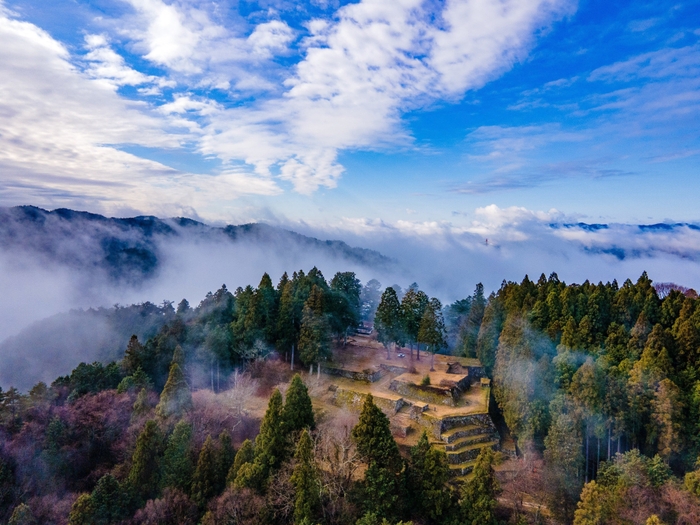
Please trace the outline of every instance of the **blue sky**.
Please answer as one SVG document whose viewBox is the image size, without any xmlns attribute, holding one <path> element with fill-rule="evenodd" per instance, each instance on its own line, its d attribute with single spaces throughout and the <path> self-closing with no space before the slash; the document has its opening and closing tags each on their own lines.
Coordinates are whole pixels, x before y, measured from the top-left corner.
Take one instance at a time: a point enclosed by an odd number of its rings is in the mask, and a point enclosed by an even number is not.
<svg viewBox="0 0 700 525">
<path fill-rule="evenodd" d="M 114 215 L 187 215 L 215 221 L 263 220 L 360 233 L 386 228 L 428 233 L 436 226 L 487 234 L 515 216 L 541 221 L 641 223 L 700 220 L 694 196 L 700 192 L 700 11 L 699 3 L 539 0 L 363 1 L 266 2 L 130 0 L 0 0 L 0 204 L 77 208 Z"/>
</svg>

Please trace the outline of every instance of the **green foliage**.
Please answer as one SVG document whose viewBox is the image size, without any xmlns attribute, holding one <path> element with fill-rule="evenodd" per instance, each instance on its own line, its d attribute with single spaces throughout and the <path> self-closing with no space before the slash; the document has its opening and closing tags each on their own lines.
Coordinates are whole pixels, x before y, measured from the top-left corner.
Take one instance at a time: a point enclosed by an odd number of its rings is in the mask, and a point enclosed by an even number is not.
<svg viewBox="0 0 700 525">
<path fill-rule="evenodd" d="M 433 355 L 446 347 L 446 331 L 442 311 L 442 306 L 440 302 L 437 298 L 431 298 L 424 311 L 419 328 L 417 342 L 426 344 L 428 349 Z"/>
<path fill-rule="evenodd" d="M 434 523 L 444 522 L 451 503 L 451 495 L 446 486 L 449 476 L 449 467 L 445 452 L 432 447 L 429 442 L 427 434 L 424 430 L 419 441 L 411 450 L 408 478 L 410 499 L 417 515 L 427 519 Z"/>
<path fill-rule="evenodd" d="M 497 502 L 496 498 L 499 490 L 499 485 L 493 469 L 494 459 L 494 452 L 489 448 L 483 448 L 479 454 L 470 479 L 465 483 L 462 496 L 461 507 L 462 522 L 466 525 L 498 525 L 494 513 Z"/>
<path fill-rule="evenodd" d="M 311 429 L 315 428 L 315 421 L 312 403 L 306 386 L 303 382 L 299 374 L 295 374 L 287 391 L 282 417 L 285 425 L 285 431 L 291 434 L 297 433 L 306 428 Z"/>
<path fill-rule="evenodd" d="M 156 414 L 162 418 L 175 417 L 179 418 L 192 408 L 192 397 L 183 373 L 179 365 L 174 361 L 170 367 L 168 379 L 161 394 L 159 403 L 156 407 Z"/>
<path fill-rule="evenodd" d="M 330 355 L 330 326 L 328 322 L 327 316 L 324 311 L 324 294 L 318 286 L 314 285 L 308 298 L 304 305 L 299 340 L 299 356 L 302 362 L 306 365 L 319 362 L 320 360 L 325 359 Z"/>
<path fill-rule="evenodd" d="M 254 447 L 252 441 L 248 439 L 245 439 L 237 453 L 227 475 L 227 485 L 232 485 L 237 478 L 242 466 L 253 462 L 255 457 L 254 454 Z"/>
<path fill-rule="evenodd" d="M 117 393 L 123 393 L 133 391 L 139 391 L 143 389 L 149 390 L 153 388 L 153 384 L 149 377 L 145 373 L 139 366 L 133 374 L 123 378 L 117 387 Z"/>
<path fill-rule="evenodd" d="M 228 431 L 224 429 L 219 436 L 218 440 L 217 459 L 216 457 L 217 465 L 217 494 L 225 488 L 228 474 L 234 462 L 236 454 L 233 446 L 231 437 Z"/>
<path fill-rule="evenodd" d="M 209 500 L 217 494 L 219 473 L 219 467 L 217 464 L 215 446 L 210 434 L 205 441 L 203 446 L 200 452 L 195 472 L 192 479 L 191 496 L 193 501 L 202 509 L 204 509 Z"/>
<path fill-rule="evenodd" d="M 33 525 L 38 524 L 29 506 L 24 503 L 21 503 L 17 506 L 16 506 L 8 522 L 8 525 Z"/>
<path fill-rule="evenodd" d="M 114 476 L 106 473 L 97 483 L 91 495 L 92 506 L 93 510 L 92 521 L 93 525 L 108 525 L 117 522 L 126 517 L 128 509 L 128 502 L 126 497 L 126 493 Z"/>
<path fill-rule="evenodd" d="M 314 462 L 312 441 L 308 431 L 304 429 L 299 440 L 294 457 L 294 469 L 290 481 L 295 490 L 294 509 L 294 519 L 295 523 L 300 523 L 306 520 L 311 520 L 315 514 L 320 503 L 320 488 L 317 480 L 316 467 Z"/>
<path fill-rule="evenodd" d="M 423 386 L 428 386 L 432 383 L 431 382 L 429 374 L 427 374 L 421 379 L 421 383 L 419 383 Z"/>
<path fill-rule="evenodd" d="M 72 505 L 69 517 L 69 525 L 92 525 L 94 518 L 94 512 L 95 512 L 93 500 L 90 494 L 81 494 Z"/>
<path fill-rule="evenodd" d="M 194 468 L 191 451 L 192 430 L 192 426 L 184 421 L 181 421 L 176 424 L 172 433 L 168 439 L 163 458 L 163 467 L 162 488 L 168 487 L 175 488 L 188 493 L 192 483 L 192 477 Z"/>
<path fill-rule="evenodd" d="M 372 395 L 367 395 L 360 416 L 359 421 L 352 431 L 352 437 L 356 444 L 358 452 L 368 466 L 363 484 L 363 502 L 366 511 L 375 513 L 379 516 L 388 518 L 397 516 L 400 512 L 401 498 L 404 487 L 404 465 L 396 443 L 391 434 L 388 417 L 375 405 Z"/>
<path fill-rule="evenodd" d="M 71 390 L 69 397 L 70 400 L 74 400 L 86 394 L 99 392 L 104 390 L 117 388 L 122 378 L 122 373 L 119 366 L 113 362 L 105 366 L 99 362 L 95 362 L 91 364 L 80 363 L 72 372 L 69 378 L 69 383 Z"/>
<path fill-rule="evenodd" d="M 403 338 L 403 327 L 400 304 L 395 290 L 391 287 L 387 287 L 383 293 L 374 318 L 374 326 L 377 333 L 377 340 L 386 346 L 393 342 L 398 344 L 402 342 Z"/>
<path fill-rule="evenodd" d="M 577 506 L 574 517 L 573 525 L 602 525 L 606 522 L 609 512 L 605 500 L 604 488 L 599 485 L 593 480 L 584 486 L 581 494 L 581 498 Z"/>
<path fill-rule="evenodd" d="M 284 428 L 282 395 L 276 388 L 271 395 L 267 410 L 261 424 L 259 433 L 255 441 L 255 452 L 254 469 L 241 469 L 239 476 L 245 471 L 248 476 L 254 474 L 253 480 L 259 483 L 265 483 L 273 471 L 278 469 L 288 455 L 288 443 Z M 247 484 L 242 486 L 252 486 Z"/>
<path fill-rule="evenodd" d="M 161 457 L 163 449 L 163 436 L 155 421 L 149 419 L 136 440 L 136 447 L 132 457 L 131 468 L 128 475 L 127 482 L 129 488 L 139 502 L 143 502 L 154 497 L 160 487 L 161 465 Z"/>
</svg>

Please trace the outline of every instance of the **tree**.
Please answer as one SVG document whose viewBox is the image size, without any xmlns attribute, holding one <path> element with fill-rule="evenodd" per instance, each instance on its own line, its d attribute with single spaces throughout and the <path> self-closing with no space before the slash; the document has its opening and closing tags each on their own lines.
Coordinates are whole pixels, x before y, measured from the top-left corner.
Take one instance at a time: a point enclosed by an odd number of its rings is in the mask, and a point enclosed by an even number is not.
<svg viewBox="0 0 700 525">
<path fill-rule="evenodd" d="M 294 511 L 294 517 L 295 523 L 300 523 L 306 520 L 311 520 L 315 514 L 316 510 L 320 503 L 319 490 L 313 454 L 313 447 L 310 435 L 307 430 L 304 430 L 299 440 L 294 457 L 295 463 L 293 472 L 290 481 L 295 490 Z"/>
<path fill-rule="evenodd" d="M 391 286 L 384 290 L 374 318 L 374 325 L 377 332 L 377 340 L 383 344 L 387 351 L 387 359 L 390 359 L 389 345 L 392 343 L 398 344 L 402 338 L 401 314 L 400 305 L 396 292 Z"/>
<path fill-rule="evenodd" d="M 299 374 L 295 374 L 286 393 L 286 398 L 282 415 L 286 432 L 292 435 L 306 428 L 314 430 L 315 423 L 312 403 L 308 391 Z"/>
<path fill-rule="evenodd" d="M 260 431 L 255 441 L 255 458 L 253 464 L 243 465 L 239 471 L 236 483 L 239 486 L 244 486 L 261 488 L 267 481 L 273 471 L 277 470 L 288 455 L 288 443 L 283 424 L 283 405 L 282 396 L 279 390 L 275 389 L 272 394 L 267 409 L 260 426 Z M 246 476 L 255 478 L 245 482 Z M 243 476 L 241 483 L 237 480 Z"/>
<path fill-rule="evenodd" d="M 401 324 L 404 336 L 409 344 L 412 358 L 413 347 L 417 342 L 421 319 L 429 300 L 425 293 L 412 286 L 407 291 L 401 300 L 400 311 Z M 420 359 L 420 349 L 418 348 L 417 358 Z"/>
<path fill-rule="evenodd" d="M 69 525 L 92 525 L 94 517 L 94 506 L 93 501 L 90 495 L 84 493 L 79 496 L 73 504 L 69 516 Z"/>
<path fill-rule="evenodd" d="M 293 370 L 295 356 L 294 355 L 295 346 L 298 342 L 301 318 L 297 306 L 294 295 L 294 287 L 293 282 L 289 281 L 283 286 L 280 301 L 279 312 L 277 322 L 277 344 L 278 348 L 291 351 L 291 369 Z"/>
<path fill-rule="evenodd" d="M 236 453 L 233 464 L 232 464 L 227 476 L 227 485 L 232 485 L 235 481 L 242 466 L 253 462 L 255 457 L 254 454 L 254 447 L 252 441 L 249 439 L 245 439 L 240 448 Z"/>
<path fill-rule="evenodd" d="M 607 517 L 604 504 L 605 500 L 605 489 L 599 485 L 594 480 L 584 485 L 574 516 L 573 525 L 603 525 L 606 521 Z"/>
<path fill-rule="evenodd" d="M 348 331 L 357 327 L 360 322 L 360 296 L 362 287 L 354 272 L 337 272 L 330 282 L 330 311 L 331 327 L 334 333 L 344 338 L 344 347 L 347 343 L 347 337 Z"/>
<path fill-rule="evenodd" d="M 368 465 L 363 485 L 365 511 L 373 512 L 382 517 L 394 517 L 400 512 L 401 496 L 403 481 L 403 462 L 396 443 L 391 434 L 388 417 L 374 404 L 373 398 L 370 393 L 365 399 L 360 416 L 359 421 L 352 431 L 352 436 L 356 443 L 359 454 Z"/>
<path fill-rule="evenodd" d="M 484 525 L 497 524 L 494 512 L 497 502 L 496 498 L 499 488 L 493 468 L 494 460 L 494 452 L 489 448 L 483 448 L 478 457 L 472 473 L 472 477 L 464 484 L 463 497 L 461 503 L 461 512 L 463 522 L 468 525 Z"/>
<path fill-rule="evenodd" d="M 192 479 L 191 495 L 194 502 L 198 505 L 200 509 L 204 509 L 209 500 L 216 495 L 217 488 L 218 468 L 216 460 L 216 453 L 213 441 L 210 434 L 208 435 L 200 452 L 195 472 Z"/>
<path fill-rule="evenodd" d="M 163 437 L 155 421 L 149 419 L 136 440 L 136 447 L 132 457 L 132 465 L 127 480 L 127 484 L 139 502 L 144 502 L 155 496 L 160 485 L 161 463 L 161 457 L 163 446 Z"/>
<path fill-rule="evenodd" d="M 127 345 L 124 357 L 122 361 L 122 366 L 125 372 L 130 375 L 143 366 L 143 358 L 144 348 L 139 341 L 137 335 L 132 335 Z"/>
<path fill-rule="evenodd" d="M 92 523 L 96 525 L 108 525 L 117 522 L 126 517 L 127 503 L 123 490 L 116 478 L 110 474 L 106 474 L 100 478 L 91 495 L 93 510 L 93 519 Z"/>
<path fill-rule="evenodd" d="M 20 503 L 20 504 L 16 506 L 8 522 L 8 525 L 35 525 L 37 522 L 29 506 L 24 503 Z"/>
<path fill-rule="evenodd" d="M 300 359 L 305 365 L 309 365 L 313 363 L 319 363 L 321 359 L 325 359 L 330 353 L 330 327 L 324 311 L 324 298 L 323 293 L 319 287 L 314 285 L 309 296 L 304 305 L 299 340 Z"/>
<path fill-rule="evenodd" d="M 170 367 L 169 376 L 160 397 L 160 401 L 156 407 L 156 414 L 163 418 L 167 418 L 171 416 L 180 417 L 192 408 L 192 399 L 191 394 L 183 373 L 178 363 L 173 362 Z"/>
<path fill-rule="evenodd" d="M 411 458 L 408 473 L 409 485 L 411 496 L 415 509 L 420 516 L 427 518 L 436 523 L 443 521 L 450 505 L 450 493 L 445 487 L 449 477 L 449 466 L 445 452 L 437 449 L 430 445 L 426 431 L 423 431 L 418 443 L 411 450 Z"/>
<path fill-rule="evenodd" d="M 153 500 L 149 500 L 144 508 L 137 511 L 132 522 L 135 525 L 197 525 L 199 513 L 197 507 L 186 494 L 176 489 L 166 488 L 161 498 Z"/>
<path fill-rule="evenodd" d="M 192 477 L 194 469 L 191 453 L 192 426 L 184 421 L 179 421 L 175 427 L 167 442 L 163 460 L 163 471 L 162 486 L 174 488 L 178 489 L 184 492 L 188 492 L 192 483 Z"/>
<path fill-rule="evenodd" d="M 217 479 L 216 492 L 219 493 L 225 488 L 228 473 L 232 466 L 235 459 L 236 453 L 233 446 L 230 433 L 226 430 L 225 430 L 220 433 L 216 460 L 217 462 Z"/>
<path fill-rule="evenodd" d="M 434 372 L 434 355 L 443 348 L 446 347 L 445 330 L 445 325 L 442 312 L 442 306 L 440 302 L 437 298 L 431 298 L 426 307 L 422 317 L 418 335 L 418 342 L 426 344 L 431 354 L 431 366 L 430 370 Z"/>
<path fill-rule="evenodd" d="M 362 314 L 362 318 L 367 321 L 372 322 L 374 321 L 374 317 L 381 297 L 381 283 L 375 279 L 372 279 L 366 283 L 362 290 L 360 297 Z"/>
<path fill-rule="evenodd" d="M 463 355 L 470 357 L 476 355 L 478 335 L 485 311 L 486 303 L 483 284 L 478 283 L 471 299 L 469 312 L 461 328 L 461 346 Z"/>
</svg>

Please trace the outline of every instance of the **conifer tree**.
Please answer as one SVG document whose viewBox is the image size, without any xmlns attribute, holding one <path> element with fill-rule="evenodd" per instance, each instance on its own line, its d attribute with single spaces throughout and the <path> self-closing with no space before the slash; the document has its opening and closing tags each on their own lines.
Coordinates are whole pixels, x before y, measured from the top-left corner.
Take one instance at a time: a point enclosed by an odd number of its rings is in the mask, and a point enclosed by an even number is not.
<svg viewBox="0 0 700 525">
<path fill-rule="evenodd" d="M 133 405 L 132 412 L 132 418 L 137 418 L 145 415 L 151 410 L 151 406 L 148 399 L 148 393 L 146 388 L 141 388 Z"/>
<path fill-rule="evenodd" d="M 286 351 L 291 351 L 291 369 L 293 370 L 295 355 L 295 350 L 299 335 L 299 329 L 300 319 L 294 296 L 294 286 L 291 281 L 287 281 L 283 286 L 280 299 L 279 313 L 277 321 L 277 347 Z"/>
<path fill-rule="evenodd" d="M 330 353 L 330 327 L 324 309 L 324 301 L 323 292 L 318 286 L 314 285 L 308 298 L 304 304 L 299 340 L 299 356 L 302 362 L 306 365 L 320 362 L 320 360 L 327 358 Z"/>
<path fill-rule="evenodd" d="M 69 516 L 69 525 L 92 525 L 94 518 L 94 506 L 92 498 L 90 494 L 84 493 L 79 496 L 73 504 Z"/>
<path fill-rule="evenodd" d="M 260 468 L 263 477 L 266 481 L 272 471 L 278 468 L 287 456 L 287 437 L 285 434 L 283 420 L 283 405 L 282 396 L 279 390 L 275 389 L 271 395 L 267 410 L 262 420 L 259 433 L 255 441 L 255 462 Z"/>
<path fill-rule="evenodd" d="M 304 429 L 299 440 L 294 457 L 295 463 L 294 469 L 290 481 L 295 489 L 294 518 L 295 523 L 300 523 L 306 520 L 311 520 L 315 513 L 320 502 L 319 491 L 313 454 L 313 445 L 308 431 Z"/>
<path fill-rule="evenodd" d="M 91 495 L 94 515 L 92 523 L 95 525 L 109 525 L 117 522 L 125 517 L 125 511 L 127 507 L 127 502 L 124 496 L 124 491 L 115 477 L 110 474 L 106 474 L 100 478 Z"/>
<path fill-rule="evenodd" d="M 217 476 L 217 493 L 220 493 L 225 487 L 228 473 L 235 459 L 236 453 L 233 446 L 230 433 L 226 430 L 220 432 L 217 455 L 217 467 L 218 471 Z"/>
<path fill-rule="evenodd" d="M 29 506 L 25 503 L 21 503 L 15 507 L 11 516 L 8 522 L 8 525 L 36 525 L 37 522 Z"/>
<path fill-rule="evenodd" d="M 391 287 L 387 287 L 384 291 L 374 317 L 374 325 L 377 332 L 377 340 L 383 344 L 387 351 L 387 359 L 390 358 L 389 346 L 393 343 L 397 344 L 403 340 L 403 331 L 400 304 L 395 290 Z"/>
<path fill-rule="evenodd" d="M 132 335 L 127 345 L 122 363 L 122 367 L 126 373 L 131 375 L 138 369 L 143 367 L 143 356 L 144 348 L 139 341 L 137 335 Z"/>
<path fill-rule="evenodd" d="M 315 425 L 314 415 L 312 403 L 306 386 L 298 373 L 292 379 L 286 394 L 286 398 L 283 410 L 283 419 L 286 432 L 292 434 L 300 431 L 306 428 L 313 429 Z"/>
<path fill-rule="evenodd" d="M 227 476 L 227 485 L 232 485 L 238 476 L 240 470 L 243 465 L 254 462 L 254 447 L 252 441 L 246 438 L 242 444 L 240 449 L 236 453 L 235 458 Z"/>
<path fill-rule="evenodd" d="M 429 442 L 427 434 L 424 430 L 419 441 L 411 450 L 411 459 L 408 477 L 413 506 L 419 515 L 436 523 L 443 521 L 450 504 L 450 494 L 445 488 L 449 475 L 449 467 L 445 452 L 432 447 Z"/>
<path fill-rule="evenodd" d="M 465 483 L 461 505 L 462 520 L 465 525 L 497 525 L 497 521 L 494 515 L 494 511 L 497 503 L 496 497 L 499 487 L 493 468 L 494 454 L 490 448 L 483 448 L 479 455 L 470 480 Z"/>
<path fill-rule="evenodd" d="M 161 417 L 166 418 L 171 416 L 180 417 L 192 408 L 192 399 L 191 394 L 183 373 L 177 362 L 173 362 L 170 367 L 169 376 L 160 397 L 160 400 L 156 408 L 156 413 Z"/>
<path fill-rule="evenodd" d="M 584 485 L 574 516 L 573 525 L 601 525 L 606 522 L 606 515 L 604 509 L 605 492 L 603 487 L 597 484 L 595 480 Z"/>
<path fill-rule="evenodd" d="M 425 293 L 412 286 L 407 291 L 401 301 L 400 308 L 401 327 L 405 338 L 411 349 L 411 359 L 412 357 L 413 345 L 417 344 L 418 337 L 418 333 L 422 316 L 429 299 Z M 420 352 L 418 348 L 417 358 L 420 360 Z"/>
<path fill-rule="evenodd" d="M 155 421 L 149 420 L 137 438 L 136 447 L 132 459 L 132 465 L 127 480 L 129 487 L 139 503 L 145 502 L 155 496 L 160 485 L 161 456 L 163 447 L 163 437 Z"/>
<path fill-rule="evenodd" d="M 391 433 L 388 418 L 375 404 L 370 393 L 365 399 L 358 424 L 352 429 L 352 436 L 357 446 L 358 453 L 368 464 L 364 482 L 364 502 L 366 511 L 373 512 L 382 517 L 394 517 L 399 513 L 400 499 L 403 486 L 403 462 L 396 443 Z"/>
<path fill-rule="evenodd" d="M 216 495 L 217 489 L 218 468 L 216 458 L 216 450 L 210 434 L 205 441 L 203 446 L 200 452 L 195 472 L 192 479 L 191 496 L 193 501 L 203 510 L 211 498 Z"/>
<path fill-rule="evenodd" d="M 445 333 L 445 325 L 442 312 L 442 306 L 440 302 L 437 298 L 431 298 L 426 307 L 422 318 L 418 334 L 418 342 L 426 344 L 431 354 L 431 366 L 430 370 L 434 372 L 434 355 L 439 351 L 446 346 Z"/>
<path fill-rule="evenodd" d="M 186 493 L 189 492 L 192 482 L 192 477 L 194 469 L 191 453 L 191 447 L 192 429 L 191 425 L 183 421 L 178 422 L 168 440 L 164 455 L 163 464 L 163 475 L 162 484 L 163 488 L 168 487 L 176 488 Z"/>
</svg>

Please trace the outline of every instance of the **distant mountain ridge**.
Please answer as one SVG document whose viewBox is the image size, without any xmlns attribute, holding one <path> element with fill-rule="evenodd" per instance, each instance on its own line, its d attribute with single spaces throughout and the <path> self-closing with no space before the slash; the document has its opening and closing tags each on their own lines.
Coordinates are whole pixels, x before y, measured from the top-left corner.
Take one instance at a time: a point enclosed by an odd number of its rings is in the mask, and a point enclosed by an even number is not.
<svg viewBox="0 0 700 525">
<path fill-rule="evenodd" d="M 0 251 L 20 250 L 52 261 L 83 270 L 105 272 L 112 280 L 138 282 L 154 276 L 161 266 L 163 254 L 160 245 L 161 241 L 175 241 L 179 239 L 227 242 L 248 242 L 280 248 L 287 246 L 318 250 L 330 256 L 341 257 L 351 262 L 374 267 L 384 267 L 392 265 L 394 261 L 376 251 L 352 246 L 340 240 L 322 240 L 263 223 L 254 223 L 216 227 L 184 217 L 163 219 L 153 216 L 140 216 L 129 218 L 110 218 L 97 214 L 67 209 L 46 210 L 33 206 L 18 206 L 9 208 L 0 208 Z"/>
</svg>

